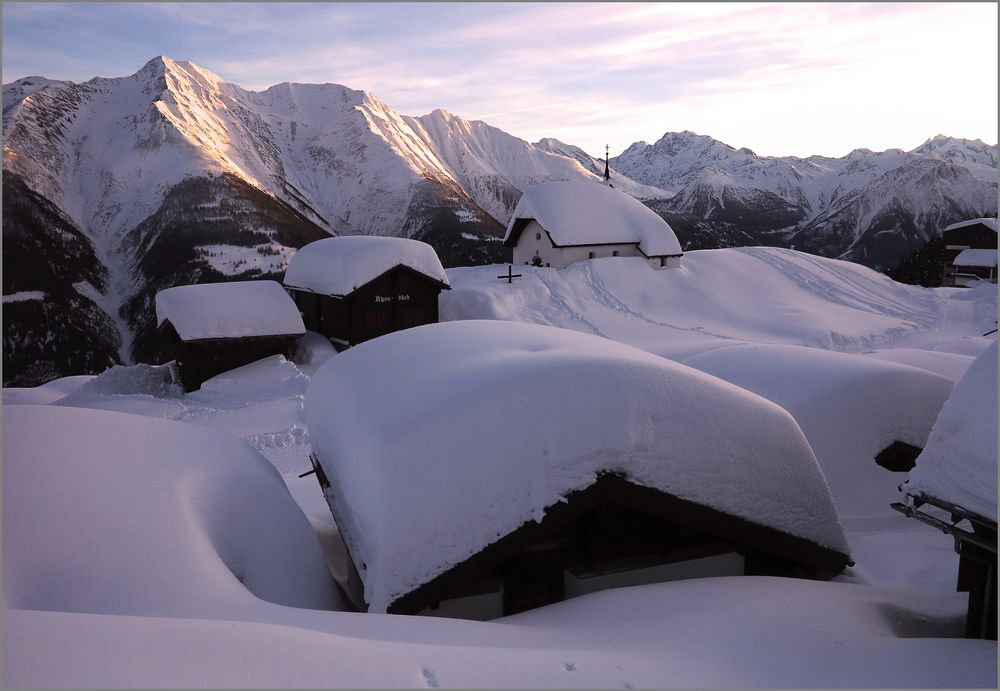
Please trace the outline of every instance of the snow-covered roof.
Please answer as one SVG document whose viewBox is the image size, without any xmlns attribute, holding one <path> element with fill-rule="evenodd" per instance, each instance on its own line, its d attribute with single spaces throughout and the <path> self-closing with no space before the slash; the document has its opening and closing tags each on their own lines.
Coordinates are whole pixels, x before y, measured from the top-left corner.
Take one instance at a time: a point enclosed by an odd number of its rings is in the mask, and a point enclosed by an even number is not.
<svg viewBox="0 0 1000 691">
<path fill-rule="evenodd" d="M 808 439 L 833 494 L 841 518 L 895 514 L 890 505 L 902 477 L 876 464 L 874 457 L 895 440 L 923 448 L 937 416 L 948 397 L 954 381 L 921 369 L 860 355 L 806 347 L 755 343 L 714 348 L 683 361 L 684 363 L 763 396 L 786 409 L 795 418 Z"/>
<path fill-rule="evenodd" d="M 961 251 L 953 261 L 953 265 L 958 266 L 991 267 L 996 267 L 998 252 L 996 249 L 987 249 L 969 248 Z"/>
<path fill-rule="evenodd" d="M 535 219 L 546 231 L 557 246 L 572 246 L 611 243 L 637 243 L 642 252 L 651 257 L 683 254 L 680 245 L 670 226 L 658 215 L 633 197 L 607 186 L 589 181 L 539 183 L 525 190 L 508 224 L 504 244 L 515 244 L 523 224 L 518 220 Z"/>
<path fill-rule="evenodd" d="M 283 280 L 286 286 L 326 295 L 342 296 L 350 293 L 397 266 L 406 266 L 448 287 L 448 278 L 434 249 L 426 243 L 411 239 L 379 236 L 339 236 L 316 241 L 301 248 L 291 258 Z"/>
<path fill-rule="evenodd" d="M 995 218 L 985 217 L 987 218 L 979 218 L 958 222 L 945 227 L 943 232 L 974 225 L 984 225 L 996 232 L 997 230 L 997 219 Z"/>
<path fill-rule="evenodd" d="M 995 341 L 973 363 L 963 378 L 957 382 L 950 397 L 938 417 L 925 448 L 918 458 L 902 491 L 914 496 L 922 492 L 957 505 L 993 521 L 997 521 L 997 473 L 998 469 L 997 420 L 997 367 L 998 349 Z"/>
<path fill-rule="evenodd" d="M 281 285 L 274 281 L 239 281 L 234 282 L 177 286 L 160 291 L 156 296 L 156 311 L 158 327 L 168 320 L 173 326 L 183 341 L 209 339 L 288 335 L 300 335 L 305 333 L 305 328 L 297 307 Z"/>
<path fill-rule="evenodd" d="M 363 582 L 370 611 L 385 611 L 392 602 L 534 519 L 571 492 L 589 487 L 601 470 L 622 472 L 635 484 L 651 487 L 846 554 L 847 546 L 827 484 L 804 435 L 786 410 L 739 387 L 647 352 L 600 337 L 533 324 L 472 320 L 425 325 L 372 340 L 338 355 L 319 369 L 307 390 L 305 405 L 312 446 L 332 485 L 328 495 Z"/>
</svg>

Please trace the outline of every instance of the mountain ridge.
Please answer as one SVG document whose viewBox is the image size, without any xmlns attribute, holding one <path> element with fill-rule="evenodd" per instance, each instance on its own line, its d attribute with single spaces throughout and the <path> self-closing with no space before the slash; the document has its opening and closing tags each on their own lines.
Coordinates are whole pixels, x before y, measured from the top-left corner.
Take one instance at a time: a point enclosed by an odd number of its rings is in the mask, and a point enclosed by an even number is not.
<svg viewBox="0 0 1000 691">
<path fill-rule="evenodd" d="M 551 137 L 530 143 L 482 121 L 465 119 L 439 108 L 417 117 L 399 114 L 374 94 L 337 84 L 278 83 L 262 91 L 248 91 L 193 63 L 157 55 L 132 75 L 76 83 L 33 76 L 3 85 L 4 179 L 26 197 L 25 210 L 49 203 L 93 246 L 87 258 L 106 279 L 102 287 L 81 288 L 74 299 L 86 300 L 91 323 L 116 324 L 123 359 L 155 356 L 149 313 L 151 292 L 173 283 L 280 276 L 287 256 L 302 243 L 332 234 L 402 235 L 431 242 L 447 266 L 510 260 L 500 241 L 508 217 L 526 186 L 549 180 L 602 178 L 605 160 Z M 912 152 L 856 150 L 844 158 L 763 157 L 690 131 L 667 133 L 655 143 L 636 142 L 610 161 L 613 185 L 642 200 L 670 221 L 688 248 L 742 244 L 792 244 L 863 261 L 890 261 L 895 255 L 891 235 L 906 249 L 932 231 L 922 226 L 996 213 L 996 150 L 979 141 L 933 136 Z M 893 187 L 891 172 L 910 166 L 897 176 L 899 185 L 920 181 L 926 203 Z M 15 219 L 19 233 L 49 212 L 24 212 L 29 219 Z M 5 337 L 29 326 L 5 321 Z M 173 257 L 174 267 L 159 267 L 153 257 Z M 940 162 L 931 167 L 913 162 L 926 159 Z"/>
</svg>

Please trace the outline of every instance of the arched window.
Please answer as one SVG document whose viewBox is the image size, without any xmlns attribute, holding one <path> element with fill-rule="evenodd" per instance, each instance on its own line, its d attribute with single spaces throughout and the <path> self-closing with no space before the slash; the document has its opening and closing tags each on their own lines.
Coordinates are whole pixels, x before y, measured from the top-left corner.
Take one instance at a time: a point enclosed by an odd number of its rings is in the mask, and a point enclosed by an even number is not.
<svg viewBox="0 0 1000 691">
<path fill-rule="evenodd" d="M 616 257 L 619 256 L 619 251 L 615 250 L 614 252 L 613 250 L 612 256 Z"/>
<path fill-rule="evenodd" d="M 540 240 L 541 239 L 541 235 L 540 232 L 536 232 L 536 240 Z"/>
<path fill-rule="evenodd" d="M 588 253 L 588 257 L 589 259 L 593 259 L 596 257 L 596 253 L 592 251 Z"/>
</svg>

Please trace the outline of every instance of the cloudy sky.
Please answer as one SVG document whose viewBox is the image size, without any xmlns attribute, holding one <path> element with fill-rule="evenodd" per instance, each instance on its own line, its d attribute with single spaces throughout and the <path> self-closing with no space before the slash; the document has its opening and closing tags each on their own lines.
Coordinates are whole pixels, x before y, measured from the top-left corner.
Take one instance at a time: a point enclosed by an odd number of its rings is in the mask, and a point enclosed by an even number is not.
<svg viewBox="0 0 1000 691">
<path fill-rule="evenodd" d="M 3 2 L 3 82 L 34 74 L 74 81 L 131 74 L 156 54 L 196 63 L 247 89 L 262 89 L 279 82 L 334 82 L 371 92 L 405 115 L 420 115 L 440 107 L 470 119 L 482 119 L 530 142 L 549 135 L 601 155 L 607 142 L 615 155 L 636 140 L 656 141 L 666 131 L 691 130 L 764 155 L 843 155 L 855 148 L 913 148 L 936 133 L 997 143 L 998 43 L 996 3 L 718 4 L 650 3 L 374 3 L 340 4 L 140 3 L 48 4 Z"/>
</svg>

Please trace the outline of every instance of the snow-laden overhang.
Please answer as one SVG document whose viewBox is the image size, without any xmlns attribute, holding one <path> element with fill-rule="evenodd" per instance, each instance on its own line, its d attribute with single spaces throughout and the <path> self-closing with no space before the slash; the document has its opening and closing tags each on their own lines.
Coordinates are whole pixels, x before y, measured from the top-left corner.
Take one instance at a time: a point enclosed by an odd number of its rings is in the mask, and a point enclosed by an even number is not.
<svg viewBox="0 0 1000 691">
<path fill-rule="evenodd" d="M 538 325 L 492 321 L 463 321 L 428 325 L 384 336 L 342 353 L 317 372 L 306 394 L 306 412 L 315 454 L 331 485 L 327 494 L 364 586 L 364 597 L 372 611 L 385 611 L 393 602 L 531 521 L 543 521 L 546 511 L 611 471 L 630 482 L 799 539 L 847 559 L 848 547 L 826 482 L 800 427 L 784 409 L 739 387 L 638 349 L 595 336 Z"/>
</svg>

